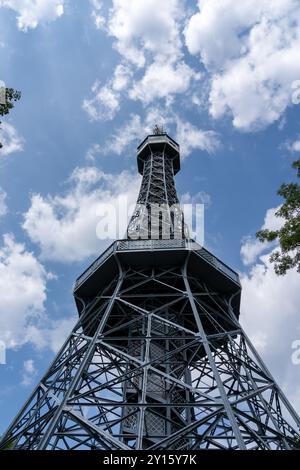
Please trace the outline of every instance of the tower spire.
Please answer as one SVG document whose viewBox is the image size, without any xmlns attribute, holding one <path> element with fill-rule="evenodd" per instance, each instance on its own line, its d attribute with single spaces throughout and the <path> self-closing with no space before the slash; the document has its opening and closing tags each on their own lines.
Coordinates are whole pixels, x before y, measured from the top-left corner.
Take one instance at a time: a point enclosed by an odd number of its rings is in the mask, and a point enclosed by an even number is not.
<svg viewBox="0 0 300 470">
<path fill-rule="evenodd" d="M 166 133 L 164 129 L 164 126 L 162 125 L 155 124 L 153 128 L 153 134 L 156 135 L 161 135 Z"/>
</svg>

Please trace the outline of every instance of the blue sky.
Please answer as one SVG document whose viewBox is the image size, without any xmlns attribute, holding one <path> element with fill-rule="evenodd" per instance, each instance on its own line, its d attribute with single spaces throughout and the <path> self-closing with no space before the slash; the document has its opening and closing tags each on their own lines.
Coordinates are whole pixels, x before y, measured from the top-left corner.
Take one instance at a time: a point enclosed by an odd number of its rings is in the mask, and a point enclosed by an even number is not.
<svg viewBox="0 0 300 470">
<path fill-rule="evenodd" d="M 299 302 L 300 298 L 299 274 L 290 271 L 285 278 L 276 278 L 267 256 L 274 247 L 260 245 L 255 239 L 255 232 L 264 225 L 272 228 L 279 222 L 273 214 L 281 201 L 275 194 L 280 183 L 295 178 L 290 163 L 300 155 L 299 107 L 293 98 L 293 87 L 300 78 L 300 6 L 298 0 L 246 0 L 240 3 L 234 0 L 170 1 L 162 3 L 157 0 L 100 1 L 58 0 L 30 1 L 0 0 L 0 81 L 22 91 L 22 99 L 2 125 L 1 138 L 5 145 L 0 153 L 0 295 L 2 307 L 0 317 L 0 338 L 7 346 L 6 364 L 0 364 L 0 434 L 4 430 L 45 370 L 77 317 L 71 291 L 74 280 L 108 244 L 96 238 L 97 206 L 99 202 L 113 202 L 122 194 L 134 203 L 140 181 L 136 169 L 135 148 L 155 123 L 164 123 L 169 134 L 180 143 L 182 151 L 181 171 L 176 178 L 177 190 L 184 199 L 205 203 L 205 246 L 241 274 L 243 288 L 241 320 L 271 370 L 299 412 L 300 366 L 292 362 L 292 342 L 300 338 Z"/>
</svg>

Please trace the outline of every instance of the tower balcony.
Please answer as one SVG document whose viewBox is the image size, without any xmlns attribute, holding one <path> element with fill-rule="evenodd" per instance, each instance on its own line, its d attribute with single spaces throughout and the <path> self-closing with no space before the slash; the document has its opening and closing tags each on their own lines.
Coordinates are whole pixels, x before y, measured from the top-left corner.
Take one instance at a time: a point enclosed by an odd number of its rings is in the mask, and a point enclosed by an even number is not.
<svg viewBox="0 0 300 470">
<path fill-rule="evenodd" d="M 229 294 L 236 294 L 232 306 L 237 317 L 239 316 L 240 296 L 240 290 L 241 288 L 238 274 L 228 266 L 208 251 L 193 240 L 183 239 L 153 240 L 155 239 L 141 240 L 142 239 L 134 240 L 127 239 L 114 241 L 77 279 L 74 286 L 74 295 L 79 313 L 81 314 L 82 304 L 79 299 L 90 299 L 98 293 L 102 286 L 106 285 L 108 281 L 118 275 L 118 265 L 116 259 L 117 256 L 123 266 L 151 266 L 155 267 L 160 266 L 165 267 L 175 265 L 182 266 L 188 253 L 190 253 L 187 269 L 189 274 L 208 283 L 220 293 Z"/>
<path fill-rule="evenodd" d="M 175 175 L 180 169 L 180 147 L 178 143 L 166 134 L 153 134 L 146 137 L 137 148 L 137 155 L 138 171 L 143 176 L 144 162 L 148 157 L 151 153 L 160 152 L 164 152 L 167 156 L 173 160 L 173 170 Z"/>
</svg>

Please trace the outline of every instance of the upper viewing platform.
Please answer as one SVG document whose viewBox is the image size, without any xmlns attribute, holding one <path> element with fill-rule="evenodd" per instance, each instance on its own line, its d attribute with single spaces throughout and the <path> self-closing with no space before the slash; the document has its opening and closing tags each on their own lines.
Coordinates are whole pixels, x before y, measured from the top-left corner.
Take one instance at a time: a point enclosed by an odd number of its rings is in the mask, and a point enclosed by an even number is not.
<svg viewBox="0 0 300 470">
<path fill-rule="evenodd" d="M 178 143 L 165 133 L 160 134 L 152 134 L 147 136 L 141 143 L 137 148 L 137 154 L 138 170 L 140 174 L 143 174 L 144 162 L 151 153 L 160 152 L 164 152 L 167 156 L 173 160 L 173 169 L 175 175 L 180 169 L 180 147 Z"/>
</svg>

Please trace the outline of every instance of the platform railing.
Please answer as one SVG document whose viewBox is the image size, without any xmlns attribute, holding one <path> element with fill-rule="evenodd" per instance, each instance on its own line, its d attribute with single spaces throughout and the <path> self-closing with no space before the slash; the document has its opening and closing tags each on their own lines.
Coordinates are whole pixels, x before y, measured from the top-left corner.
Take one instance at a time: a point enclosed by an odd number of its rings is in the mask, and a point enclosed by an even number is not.
<svg viewBox="0 0 300 470">
<path fill-rule="evenodd" d="M 111 244 L 76 280 L 74 287 L 74 291 L 92 274 L 97 270 L 99 266 L 103 264 L 105 260 L 115 252 L 122 252 L 134 250 L 135 251 L 143 251 L 176 250 L 181 249 L 192 250 L 200 257 L 239 284 L 239 277 L 237 273 L 207 250 L 199 245 L 198 243 L 193 240 L 184 239 L 150 240 L 140 240 L 118 240 Z"/>
<path fill-rule="evenodd" d="M 153 144 L 158 143 L 156 144 L 162 143 L 166 143 L 166 142 L 170 145 L 178 152 L 179 152 L 180 148 L 178 144 L 175 141 L 165 134 L 163 135 L 157 135 L 149 136 L 138 146 L 137 150 L 138 154 L 149 144 Z"/>
</svg>

